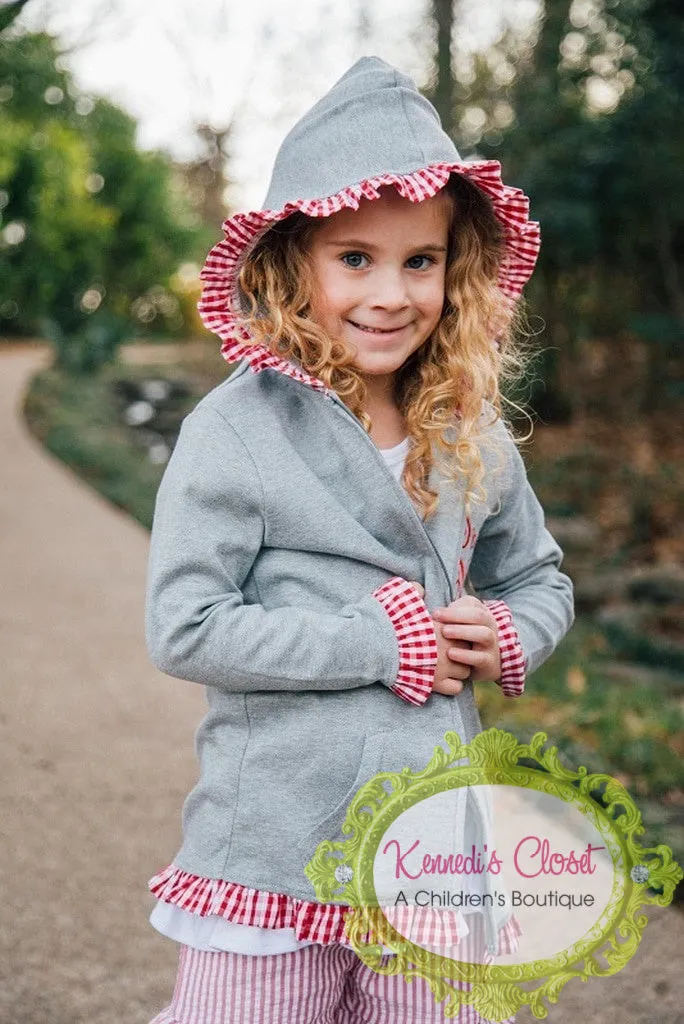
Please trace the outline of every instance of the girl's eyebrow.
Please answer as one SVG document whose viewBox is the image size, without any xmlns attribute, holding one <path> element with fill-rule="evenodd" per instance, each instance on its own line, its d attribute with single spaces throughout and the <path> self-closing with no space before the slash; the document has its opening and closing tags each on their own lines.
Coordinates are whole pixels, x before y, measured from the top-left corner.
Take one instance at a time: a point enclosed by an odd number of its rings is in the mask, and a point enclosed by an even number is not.
<svg viewBox="0 0 684 1024">
<path fill-rule="evenodd" d="M 378 248 L 370 242 L 358 239 L 334 239 L 325 243 L 327 246 L 355 248 L 371 250 Z M 447 248 L 442 245 L 431 243 L 423 245 L 418 245 L 413 247 L 407 251 L 414 252 L 426 252 L 426 251 L 443 253 L 447 253 Z"/>
</svg>

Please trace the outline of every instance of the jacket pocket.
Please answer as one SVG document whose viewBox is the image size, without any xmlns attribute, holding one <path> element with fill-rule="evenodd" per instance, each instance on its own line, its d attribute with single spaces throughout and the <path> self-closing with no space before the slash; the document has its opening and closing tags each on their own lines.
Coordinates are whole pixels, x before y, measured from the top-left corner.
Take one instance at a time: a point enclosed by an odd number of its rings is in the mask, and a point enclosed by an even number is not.
<svg viewBox="0 0 684 1024">
<path fill-rule="evenodd" d="M 348 838 L 342 834 L 341 829 L 346 817 L 348 807 L 353 798 L 362 786 L 381 770 L 384 750 L 385 733 L 366 735 L 364 741 L 359 768 L 353 784 L 335 807 L 305 835 L 298 845 L 299 849 L 312 854 L 319 843 L 326 840 L 337 841 Z"/>
</svg>

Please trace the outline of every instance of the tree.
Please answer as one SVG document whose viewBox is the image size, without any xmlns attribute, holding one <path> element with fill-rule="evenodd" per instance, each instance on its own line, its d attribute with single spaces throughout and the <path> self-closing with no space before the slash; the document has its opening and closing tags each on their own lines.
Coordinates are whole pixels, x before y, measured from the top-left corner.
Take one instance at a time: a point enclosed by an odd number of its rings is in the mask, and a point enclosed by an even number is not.
<svg viewBox="0 0 684 1024">
<path fill-rule="evenodd" d="M 183 172 L 191 192 L 194 206 L 199 212 L 203 221 L 216 230 L 227 215 L 225 195 L 231 184 L 227 177 L 227 171 L 232 157 L 231 146 L 234 127 L 234 122 L 230 122 L 226 127 L 219 129 L 207 124 L 199 124 L 196 129 L 196 135 L 201 140 L 203 153 L 183 168 Z"/>
<path fill-rule="evenodd" d="M 10 26 L 16 19 L 28 1 L 29 0 L 14 0 L 14 2 L 5 3 L 0 10 L 0 33 Z"/>
<path fill-rule="evenodd" d="M 59 53 L 54 40 L 46 34 L 12 35 L 11 30 L 0 37 L 0 132 L 4 143 L 0 159 L 0 200 L 3 206 L 0 242 L 0 330 L 16 333 L 47 333 L 55 345 L 59 363 L 72 370 L 92 370 L 112 358 L 120 341 L 136 331 L 142 318 L 135 315 L 150 288 L 158 288 L 155 317 L 160 327 L 180 327 L 178 304 L 167 286 L 181 259 L 190 259 L 206 239 L 193 222 L 190 204 L 175 186 L 176 175 L 170 160 L 158 154 L 138 152 L 135 147 L 135 121 L 108 101 L 80 96 L 68 74 L 59 67 Z"/>
<path fill-rule="evenodd" d="M 684 322 L 684 296 L 680 271 L 684 246 L 684 207 L 679 172 L 684 154 L 680 112 L 684 96 L 680 56 L 684 38 L 684 27 L 674 0 L 630 0 L 585 6 L 589 13 L 582 19 L 569 0 L 546 0 L 536 42 L 518 65 L 510 99 L 516 118 L 500 140 L 490 141 L 485 132 L 479 147 L 481 154 L 502 160 L 506 176 L 531 195 L 533 215 L 541 221 L 543 242 L 540 262 L 527 292 L 532 309 L 544 317 L 546 352 L 542 374 L 550 383 L 546 398 L 538 395 L 538 407 L 549 416 L 585 409 L 588 393 L 580 369 L 582 352 L 597 339 L 609 340 L 619 363 L 621 347 L 639 336 L 648 343 L 649 367 L 639 394 L 631 394 L 630 410 L 636 412 L 657 404 L 657 388 Z"/>
<path fill-rule="evenodd" d="M 432 17 L 436 32 L 436 51 L 434 85 L 430 93 L 430 99 L 439 113 L 443 128 L 450 137 L 454 138 L 456 129 L 454 94 L 454 80 L 452 66 L 452 44 L 455 20 L 454 0 L 431 0 Z"/>
</svg>

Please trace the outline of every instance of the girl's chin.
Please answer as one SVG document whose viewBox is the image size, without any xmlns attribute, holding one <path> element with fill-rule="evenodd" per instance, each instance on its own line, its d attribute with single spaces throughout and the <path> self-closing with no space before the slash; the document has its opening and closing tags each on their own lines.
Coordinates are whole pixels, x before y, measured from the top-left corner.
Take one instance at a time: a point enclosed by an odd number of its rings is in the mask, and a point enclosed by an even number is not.
<svg viewBox="0 0 684 1024">
<path fill-rule="evenodd" d="M 370 378 L 392 376 L 398 371 L 406 360 L 401 357 L 393 359 L 377 359 L 359 358 L 357 357 L 354 362 L 354 367 L 361 376 Z"/>
</svg>

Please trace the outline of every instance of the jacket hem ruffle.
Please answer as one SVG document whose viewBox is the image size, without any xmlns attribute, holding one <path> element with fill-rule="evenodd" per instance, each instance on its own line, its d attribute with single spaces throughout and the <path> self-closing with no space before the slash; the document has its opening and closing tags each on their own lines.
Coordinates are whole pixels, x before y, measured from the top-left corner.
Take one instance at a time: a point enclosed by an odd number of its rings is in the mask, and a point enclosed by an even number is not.
<svg viewBox="0 0 684 1024">
<path fill-rule="evenodd" d="M 148 881 L 149 889 L 157 899 L 202 917 L 218 916 L 235 924 L 272 929 L 292 928 L 297 939 L 325 944 L 337 943 L 351 946 L 344 927 L 348 917 L 356 911 L 348 905 L 326 904 L 302 900 L 285 894 L 258 890 L 220 879 L 205 878 L 184 871 L 172 864 Z M 461 913 L 454 911 L 437 912 L 418 907 L 392 907 L 386 909 L 384 917 L 405 937 L 419 945 L 443 949 L 467 938 L 468 928 Z M 496 956 L 516 952 L 521 929 L 513 916 L 499 929 Z M 365 941 L 375 941 L 371 932 L 364 936 Z M 471 935 L 477 937 L 477 928 Z"/>
</svg>

